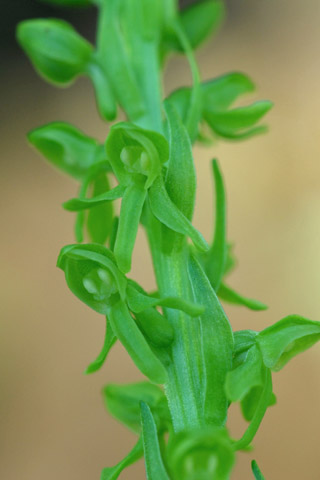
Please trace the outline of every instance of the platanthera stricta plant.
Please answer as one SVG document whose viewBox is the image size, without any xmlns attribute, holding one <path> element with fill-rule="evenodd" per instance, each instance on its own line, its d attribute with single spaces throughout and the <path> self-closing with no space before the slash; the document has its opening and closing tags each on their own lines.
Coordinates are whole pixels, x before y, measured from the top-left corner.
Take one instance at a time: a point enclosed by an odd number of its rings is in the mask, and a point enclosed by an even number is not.
<svg viewBox="0 0 320 480">
<path fill-rule="evenodd" d="M 79 182 L 78 197 L 65 202 L 64 208 L 76 213 L 75 229 L 76 243 L 62 248 L 57 265 L 64 273 L 68 287 L 85 304 L 106 318 L 106 333 L 101 353 L 86 369 L 91 374 L 102 367 L 112 346 L 119 340 L 147 380 L 135 384 L 106 386 L 102 392 L 108 412 L 137 434 L 137 443 L 124 459 L 114 466 L 102 469 L 101 480 L 117 479 L 124 468 L 144 455 L 147 479 L 152 480 L 226 480 L 230 478 L 238 450 L 248 451 L 268 407 L 276 403 L 272 385 L 272 374 L 283 368 L 291 358 L 310 347 L 320 339 L 320 323 L 295 315 L 288 316 L 262 331 L 242 330 L 233 332 L 219 300 L 259 311 L 267 308 L 261 302 L 247 298 L 230 287 L 226 278 L 236 262 L 226 234 L 226 202 L 223 178 L 217 160 L 211 161 L 215 201 L 214 235 L 209 244 L 192 224 L 196 190 L 196 172 L 192 146 L 195 142 L 208 142 L 213 139 L 242 140 L 265 131 L 259 122 L 271 107 L 270 101 L 257 101 L 247 106 L 233 107 L 238 97 L 255 89 L 252 82 L 245 74 L 233 72 L 202 83 L 193 51 L 218 27 L 224 12 L 223 2 L 216 0 L 199 1 L 180 12 L 176 0 L 92 0 L 98 10 L 96 44 L 92 45 L 65 21 L 54 19 L 27 20 L 18 25 L 17 38 L 38 73 L 46 80 L 64 88 L 81 75 L 86 75 L 92 82 L 98 110 L 103 119 L 112 123 L 104 145 L 68 123 L 54 122 L 31 131 L 28 136 L 30 142 L 49 162 Z M 128 277 L 139 224 L 143 227 L 149 243 L 158 291 L 150 292 Z M 185 55 L 190 65 L 192 84 L 164 95 L 162 75 L 167 58 L 173 54 Z M 231 438 L 226 427 L 228 409 L 232 402 L 239 402 L 248 426 L 240 439 Z M 47 0 L 54 4 L 82 6 L 91 2 L 85 0 Z M 254 460 L 251 471 L 256 479 L 264 478 Z M 118 107 L 126 114 L 126 121 L 115 123 Z M 114 214 L 113 201 L 121 199 L 120 216 Z M 82 243 L 87 235 L 92 243 Z"/>
</svg>

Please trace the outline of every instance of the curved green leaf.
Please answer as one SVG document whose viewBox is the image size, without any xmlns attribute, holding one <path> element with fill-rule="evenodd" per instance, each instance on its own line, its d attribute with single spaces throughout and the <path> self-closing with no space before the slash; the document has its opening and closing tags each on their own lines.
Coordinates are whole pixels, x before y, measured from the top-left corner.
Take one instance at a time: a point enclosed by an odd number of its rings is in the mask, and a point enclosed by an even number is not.
<svg viewBox="0 0 320 480">
<path fill-rule="evenodd" d="M 170 480 L 164 465 L 160 449 L 158 437 L 157 427 L 149 406 L 145 402 L 141 402 L 141 413 L 142 433 L 144 452 L 146 469 L 147 479 L 150 480 Z"/>
<path fill-rule="evenodd" d="M 158 177 L 149 190 L 149 197 L 151 210 L 155 217 L 162 223 L 172 230 L 187 236 L 189 236 L 197 248 L 203 251 L 208 251 L 208 244 L 200 233 L 193 226 L 190 222 L 175 205 L 171 200 L 164 186 L 162 178 Z"/>
<path fill-rule="evenodd" d="M 142 438 L 140 438 L 136 444 L 126 457 L 113 467 L 107 467 L 102 470 L 100 480 L 116 480 L 124 469 L 139 460 L 143 455 L 143 447 Z"/>
<path fill-rule="evenodd" d="M 111 326 L 107 319 L 106 324 L 106 330 L 104 342 L 102 349 L 100 353 L 96 359 L 91 363 L 90 364 L 85 371 L 85 374 L 90 374 L 95 372 L 100 369 L 103 365 L 106 359 L 108 354 L 112 347 L 115 343 L 117 339 L 112 330 Z"/>
<path fill-rule="evenodd" d="M 215 291 L 219 290 L 220 285 L 223 275 L 224 275 L 228 249 L 226 235 L 226 197 L 222 175 L 217 160 L 213 160 L 212 165 L 215 188 L 215 224 L 214 235 L 212 245 L 206 256 L 206 272 L 211 284 Z"/>
<path fill-rule="evenodd" d="M 251 465 L 252 471 L 256 480 L 265 480 L 265 478 L 262 474 L 262 473 L 259 468 L 256 461 L 254 460 L 252 460 Z"/>
<path fill-rule="evenodd" d="M 203 359 L 205 367 L 205 379 L 206 389 L 204 393 L 204 401 L 205 417 L 207 422 L 212 424 L 221 426 L 225 424 L 227 414 L 228 404 L 224 388 L 225 376 L 232 366 L 233 339 L 231 327 L 219 301 L 206 276 L 199 264 L 192 256 L 189 263 L 189 272 L 192 289 L 195 301 L 207 307 L 200 317 L 201 327 L 201 338 L 203 354 Z"/>
</svg>

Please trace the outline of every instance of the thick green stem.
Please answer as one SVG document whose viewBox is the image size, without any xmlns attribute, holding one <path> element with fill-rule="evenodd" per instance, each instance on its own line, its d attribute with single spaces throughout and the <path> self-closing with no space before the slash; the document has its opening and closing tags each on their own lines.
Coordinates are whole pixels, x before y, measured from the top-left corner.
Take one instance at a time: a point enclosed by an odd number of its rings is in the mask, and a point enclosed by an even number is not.
<svg viewBox="0 0 320 480">
<path fill-rule="evenodd" d="M 201 368 L 202 362 L 197 361 L 201 356 L 200 329 L 198 320 L 190 317 L 178 310 L 166 309 L 166 314 L 173 327 L 175 339 L 171 347 L 170 359 L 167 365 L 168 375 L 168 381 L 165 387 L 175 431 L 200 427 L 204 422 L 204 411 L 200 393 L 204 387 L 200 382 L 203 375 Z M 187 268 L 188 263 L 186 246 L 178 251 L 165 252 L 161 245 L 161 238 L 164 227 L 149 213 L 147 230 L 160 296 L 175 296 L 186 299 L 190 299 L 190 287 Z"/>
</svg>

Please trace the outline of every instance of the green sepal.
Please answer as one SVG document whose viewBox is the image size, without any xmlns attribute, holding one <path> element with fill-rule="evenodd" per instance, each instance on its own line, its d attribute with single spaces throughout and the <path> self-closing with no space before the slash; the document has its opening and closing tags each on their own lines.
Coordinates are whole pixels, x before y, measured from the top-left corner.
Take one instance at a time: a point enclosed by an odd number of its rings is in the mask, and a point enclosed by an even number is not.
<svg viewBox="0 0 320 480">
<path fill-rule="evenodd" d="M 102 58 L 101 59 L 96 51 L 91 57 L 90 61 L 87 66 L 87 73 L 91 80 L 94 87 L 97 107 L 102 118 L 103 119 L 111 121 L 115 119 L 117 114 L 117 103 L 110 83 L 109 74 Z"/>
<path fill-rule="evenodd" d="M 110 128 L 111 129 L 106 141 L 106 147 L 107 157 L 111 164 L 114 172 L 121 185 L 128 185 L 135 181 L 139 183 L 144 182 L 145 189 L 149 188 L 157 177 L 161 174 L 162 165 L 168 160 L 169 154 L 169 148 L 167 140 L 159 133 L 141 128 L 131 123 L 125 122 L 120 122 Z M 146 165 L 144 166 L 141 159 L 141 155 L 146 155 Z"/>
<path fill-rule="evenodd" d="M 119 185 L 104 193 L 94 196 L 91 198 L 74 198 L 64 202 L 63 207 L 65 210 L 72 211 L 79 211 L 96 207 L 107 204 L 109 202 L 121 198 L 124 194 L 127 188 L 121 185 Z"/>
<path fill-rule="evenodd" d="M 149 378 L 152 382 L 161 384 L 166 382 L 167 377 L 167 373 L 163 365 L 153 352 L 150 347 L 146 339 L 138 327 L 131 315 L 125 303 L 120 301 L 113 305 L 108 310 L 108 318 L 110 321 L 113 331 L 125 348 L 140 371 Z"/>
<path fill-rule="evenodd" d="M 113 218 L 113 207 L 111 202 L 105 202 L 107 203 L 100 204 L 89 210 L 87 221 L 87 227 L 90 239 L 93 243 L 105 244 L 111 233 Z M 111 191 L 110 188 L 110 184 L 107 176 L 104 172 L 100 172 L 92 181 L 92 194 L 93 198 Z"/>
<path fill-rule="evenodd" d="M 167 430 L 170 419 L 170 414 L 167 401 L 163 391 L 159 387 L 148 382 L 140 382 L 124 385 L 110 384 L 103 388 L 103 397 L 105 406 L 111 415 L 131 430 L 137 433 L 141 432 L 140 403 L 142 401 L 147 402 L 155 417 L 155 420 L 160 431 Z"/>
<path fill-rule="evenodd" d="M 106 359 L 111 349 L 115 343 L 117 339 L 117 338 L 114 334 L 111 326 L 107 319 L 106 322 L 106 329 L 104 343 L 101 351 L 97 358 L 92 362 L 90 364 L 85 371 L 85 374 L 90 374 L 95 372 L 101 368 L 105 362 Z"/>
<path fill-rule="evenodd" d="M 233 338 L 231 327 L 228 320 L 216 295 L 200 265 L 192 256 L 189 262 L 189 271 L 190 279 L 194 300 L 200 304 L 205 305 L 206 309 L 200 316 L 201 332 L 201 339 L 203 355 L 205 381 L 204 402 L 204 408 L 205 418 L 207 423 L 221 426 L 225 424 L 227 414 L 228 404 L 224 386 L 226 373 L 232 368 Z"/>
<path fill-rule="evenodd" d="M 182 213 L 191 221 L 193 215 L 196 191 L 196 176 L 192 151 L 192 147 L 188 133 L 174 105 L 167 101 L 164 103 L 168 123 L 169 143 L 170 150 L 168 165 L 165 180 L 166 189 L 170 198 Z"/>
<path fill-rule="evenodd" d="M 228 303 L 240 306 L 244 306 L 254 311 L 262 311 L 267 309 L 268 307 L 267 305 L 257 300 L 245 297 L 234 290 L 228 286 L 224 283 L 221 283 L 217 293 L 220 299 Z"/>
<path fill-rule="evenodd" d="M 257 123 L 273 106 L 272 102 L 263 100 L 254 103 L 248 106 L 239 107 L 234 109 L 222 111 L 211 109 L 209 106 L 206 110 L 206 119 L 210 117 L 210 124 L 214 129 L 214 124 L 219 128 L 229 130 L 235 130 L 235 131 L 251 127 Z"/>
<path fill-rule="evenodd" d="M 152 212 L 157 219 L 166 226 L 174 231 L 190 237 L 197 248 L 202 251 L 207 251 L 209 247 L 207 243 L 199 231 L 197 231 L 190 222 L 176 206 L 171 200 L 165 188 L 162 177 L 158 177 L 149 190 L 150 207 Z"/>
<path fill-rule="evenodd" d="M 139 460 L 143 455 L 143 446 L 142 439 L 141 436 L 136 444 L 126 457 L 122 460 L 116 465 L 112 467 L 107 467 L 102 470 L 100 480 L 116 480 L 124 469 Z"/>
<path fill-rule="evenodd" d="M 229 139 L 244 139 L 256 134 L 266 131 L 264 126 L 253 127 L 271 108 L 273 104 L 268 101 L 257 101 L 251 105 L 228 110 L 216 110 L 206 105 L 204 112 L 204 119 L 210 127 L 217 135 Z"/>
<path fill-rule="evenodd" d="M 212 166 L 215 188 L 215 226 L 213 240 L 211 247 L 206 256 L 205 269 L 208 277 L 212 286 L 216 292 L 219 290 L 222 278 L 224 275 L 228 248 L 226 234 L 226 197 L 223 179 L 217 160 L 213 160 Z"/>
<path fill-rule="evenodd" d="M 254 460 L 252 460 L 251 465 L 251 467 L 253 474 L 255 478 L 255 480 L 265 480 L 265 478 L 262 474 L 262 473 L 259 468 L 256 461 Z"/>
<path fill-rule="evenodd" d="M 180 310 L 192 317 L 195 317 L 203 313 L 205 308 L 203 305 L 194 303 L 181 298 L 169 297 L 160 298 L 156 297 L 148 296 L 140 291 L 140 292 L 134 287 L 129 284 L 127 290 L 127 298 L 130 309 L 135 313 L 139 313 L 148 308 L 159 306 Z"/>
<path fill-rule="evenodd" d="M 311 347 L 320 340 L 320 322 L 309 320 L 298 315 L 290 315 L 260 332 L 257 337 L 257 341 L 262 353 L 263 359 L 266 366 L 274 371 L 278 371 L 283 368 L 288 361 L 295 356 Z"/>
<path fill-rule="evenodd" d="M 65 86 L 69 84 L 79 75 L 84 73 L 92 52 L 92 47 L 89 42 L 79 35 L 71 25 L 64 21 L 53 19 L 37 19 L 23 21 L 18 25 L 17 32 L 17 39 L 23 49 L 29 57 L 36 71 L 49 82 L 61 86 Z"/>
<path fill-rule="evenodd" d="M 77 180 L 84 180 L 89 170 L 94 164 L 105 160 L 106 168 L 108 168 L 108 163 L 102 146 L 94 139 L 86 135 L 80 130 L 70 124 L 62 122 L 53 122 L 37 128 L 28 133 L 28 140 L 50 163 L 60 170 L 66 173 Z"/>
<path fill-rule="evenodd" d="M 150 408 L 143 400 L 140 405 L 141 410 L 142 437 L 143 441 L 145 462 L 147 479 L 150 480 L 170 480 L 163 462 L 159 443 L 157 427 Z"/>
<path fill-rule="evenodd" d="M 83 302 L 91 308 L 99 313 L 106 315 L 109 311 L 109 305 L 112 304 L 119 294 L 122 299 L 125 299 L 127 283 L 126 279 L 117 267 L 113 254 L 108 249 L 101 245 L 91 244 L 75 245 L 65 246 L 61 251 L 56 265 L 64 271 L 67 283 L 71 291 Z"/>
<path fill-rule="evenodd" d="M 131 268 L 131 258 L 137 234 L 143 207 L 147 193 L 143 186 L 133 183 L 127 187 L 124 193 L 122 201 L 116 239 L 115 241 L 114 250 L 115 257 L 120 270 L 125 273 L 129 272 Z"/>
<path fill-rule="evenodd" d="M 204 427 L 200 430 L 186 431 L 170 436 L 167 452 L 167 459 L 172 480 L 205 480 L 209 479 L 220 480 L 228 480 L 235 460 L 234 449 L 227 431 L 223 428 L 219 428 L 210 426 L 212 427 Z"/>
</svg>

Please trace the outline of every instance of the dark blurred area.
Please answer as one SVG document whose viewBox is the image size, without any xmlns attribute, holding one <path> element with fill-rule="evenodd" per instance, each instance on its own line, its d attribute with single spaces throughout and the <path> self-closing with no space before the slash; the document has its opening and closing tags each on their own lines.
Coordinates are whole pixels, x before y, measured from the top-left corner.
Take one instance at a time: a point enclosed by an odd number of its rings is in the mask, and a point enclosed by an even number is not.
<svg viewBox="0 0 320 480">
<path fill-rule="evenodd" d="M 68 121 L 103 142 L 109 128 L 97 115 L 92 86 L 87 78 L 80 78 L 68 89 L 57 89 L 40 79 L 15 41 L 15 26 L 20 20 L 38 17 L 63 17 L 91 41 L 95 38 L 96 8 L 60 8 L 35 0 L 2 0 L 0 21 L 1 170 L 0 303 L 0 480 L 76 480 L 99 479 L 102 468 L 117 463 L 133 446 L 135 437 L 105 413 L 100 393 L 104 384 L 131 382 L 141 378 L 125 351 L 117 344 L 102 370 L 91 376 L 84 376 L 82 372 L 98 353 L 104 337 L 104 319 L 79 302 L 67 289 L 63 276 L 55 266 L 59 248 L 74 241 L 73 228 L 74 216 L 60 207 L 61 203 L 75 195 L 78 185 L 50 167 L 26 142 L 26 131 L 54 120 Z M 204 80 L 235 70 L 247 72 L 257 84 L 257 91 L 248 101 L 265 98 L 273 100 L 275 107 L 267 118 L 269 133 L 241 143 L 216 143 L 208 149 L 197 146 L 194 151 L 198 180 L 198 195 L 194 223 L 209 240 L 211 236 L 212 188 L 209 159 L 219 157 L 226 182 L 228 198 L 228 234 L 240 264 L 230 279 L 230 284 L 241 293 L 268 303 L 269 310 L 259 313 L 229 306 L 224 306 L 235 330 L 247 328 L 259 330 L 291 313 L 299 313 L 313 320 L 320 320 L 320 123 L 319 0 L 227 0 L 227 18 L 218 35 L 196 53 Z M 320 349 L 319 345 L 294 360 L 274 377 L 274 388 L 279 404 L 269 409 L 254 443 L 254 452 L 241 453 L 232 480 L 250 480 L 250 459 L 256 458 L 267 480 L 319 480 L 320 383 L 319 379 Z M 132 278 L 152 290 L 155 284 L 145 239 L 141 231 L 134 255 Z M 190 72 L 185 58 L 173 57 L 165 73 L 165 86 L 169 90 L 190 82 Z M 240 437 L 245 427 L 236 405 L 231 412 L 229 426 L 234 437 Z M 121 479 L 145 479 L 144 467 L 141 462 L 125 472 Z"/>
</svg>

